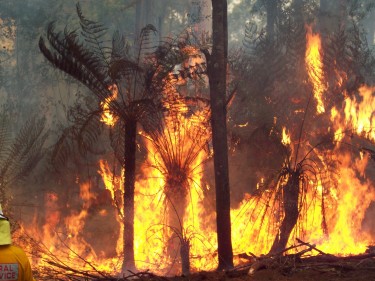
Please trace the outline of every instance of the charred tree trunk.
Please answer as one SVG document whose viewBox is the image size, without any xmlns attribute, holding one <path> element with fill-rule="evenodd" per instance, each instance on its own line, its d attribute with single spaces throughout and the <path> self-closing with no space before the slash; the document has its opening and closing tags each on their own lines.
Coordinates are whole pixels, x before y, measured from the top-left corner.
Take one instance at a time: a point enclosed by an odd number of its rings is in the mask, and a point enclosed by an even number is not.
<svg viewBox="0 0 375 281">
<path fill-rule="evenodd" d="M 267 36 L 270 41 L 273 41 L 275 38 L 275 33 L 276 21 L 278 17 L 279 0 L 266 0 L 266 3 L 267 20 L 266 28 Z"/>
<path fill-rule="evenodd" d="M 178 237 L 182 237 L 183 233 L 183 218 L 185 214 L 185 210 L 187 205 L 187 189 L 188 185 L 186 175 L 182 172 L 177 172 L 168 178 L 165 189 L 165 193 L 167 202 L 166 203 L 168 215 L 168 220 L 167 225 L 175 232 L 170 239 L 173 239 L 172 243 L 168 243 L 169 247 L 167 250 L 169 256 L 175 256 L 179 249 L 178 248 L 182 241 L 179 241 Z"/>
<path fill-rule="evenodd" d="M 208 67 L 208 72 L 210 91 L 211 122 L 214 157 L 214 169 L 215 177 L 217 228 L 219 270 L 233 268 L 233 257 L 231 237 L 230 200 L 230 193 L 228 163 L 228 158 L 226 101 L 226 82 L 228 34 L 227 25 L 227 0 L 212 0 L 212 24 L 213 40 L 212 55 L 207 55 Z"/>
<path fill-rule="evenodd" d="M 183 275 L 189 275 L 190 270 L 189 255 L 189 241 L 185 240 L 184 233 L 184 216 L 187 205 L 188 185 L 186 173 L 176 168 L 174 174 L 170 175 L 166 182 L 165 193 L 167 202 L 166 202 L 168 217 L 168 226 L 173 230 L 172 234 L 169 238 L 169 241 L 167 249 L 167 255 L 174 258 L 177 257 L 178 252 L 180 255 L 181 267 Z"/>
<path fill-rule="evenodd" d="M 135 179 L 136 153 L 136 134 L 137 124 L 136 120 L 129 118 L 125 123 L 125 139 L 124 166 L 125 170 L 124 193 L 124 216 L 123 220 L 124 224 L 123 243 L 124 258 L 122 267 L 122 271 L 125 272 L 128 270 L 135 270 L 134 249 L 134 201 Z"/>
<path fill-rule="evenodd" d="M 282 223 L 280 227 L 278 235 L 276 236 L 273 244 L 269 253 L 274 254 L 281 252 L 285 249 L 291 233 L 297 222 L 299 214 L 298 204 L 299 194 L 300 174 L 298 171 L 294 171 L 289 174 L 289 178 L 283 190 L 284 216 Z"/>
<path fill-rule="evenodd" d="M 183 219 L 185 211 L 187 204 L 187 183 L 179 183 L 178 184 L 172 185 L 168 184 L 166 188 L 167 188 L 166 192 L 168 211 L 168 224 L 181 234 L 183 230 Z"/>
<path fill-rule="evenodd" d="M 184 276 L 188 276 L 190 273 L 190 243 L 188 240 L 182 239 L 181 244 L 180 251 L 181 261 L 182 273 Z"/>
</svg>

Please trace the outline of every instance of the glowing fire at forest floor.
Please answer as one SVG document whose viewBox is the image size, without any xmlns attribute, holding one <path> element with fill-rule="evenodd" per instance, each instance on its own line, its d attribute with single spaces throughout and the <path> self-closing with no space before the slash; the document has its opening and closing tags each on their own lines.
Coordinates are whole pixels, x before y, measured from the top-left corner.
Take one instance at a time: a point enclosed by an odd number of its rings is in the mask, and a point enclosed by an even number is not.
<svg viewBox="0 0 375 281">
<path fill-rule="evenodd" d="M 135 194 L 135 258 L 138 269 L 151 271 L 160 274 L 180 274 L 180 243 L 187 240 L 190 248 L 190 262 L 193 271 L 214 270 L 217 266 L 217 243 L 215 229 L 214 199 L 208 197 L 210 187 L 204 181 L 204 164 L 211 155 L 201 147 L 209 140 L 209 134 L 202 124 L 208 120 L 208 111 L 202 111 L 203 118 L 190 119 L 182 112 L 175 121 L 165 118 L 165 134 L 168 138 L 156 141 L 143 133 L 148 152 L 147 159 L 142 165 L 141 174 L 137 177 Z M 306 56 L 307 63 L 314 85 L 314 96 L 317 101 L 317 114 L 331 114 L 331 123 L 327 125 L 327 130 L 334 130 L 336 139 L 331 152 L 333 159 L 338 164 L 336 171 L 323 178 L 307 183 L 314 188 L 306 190 L 298 224 L 293 231 L 288 244 L 295 244 L 295 237 L 313 243 L 324 252 L 339 255 L 359 254 L 365 252 L 367 246 L 373 244 L 373 237 L 363 229 L 362 224 L 370 204 L 375 200 L 375 191 L 372 181 L 366 177 L 366 170 L 371 163 L 369 157 L 360 152 L 356 153 L 344 147 L 344 133 L 349 128 L 356 134 L 374 140 L 372 113 L 375 88 L 364 86 L 359 90 L 362 100 L 345 99 L 344 110 L 333 108 L 331 112 L 326 113 L 322 99 L 325 89 L 317 84 L 323 84 L 321 73 L 320 45 L 319 36 L 308 29 L 308 44 L 318 44 L 309 47 Z M 60 195 L 52 193 L 46 195 L 44 208 L 46 221 L 42 229 L 25 225 L 21 230 L 43 243 L 37 247 L 37 255 L 32 257 L 33 267 L 44 266 L 46 260 L 60 261 L 80 270 L 92 270 L 94 266 L 98 271 L 109 272 L 120 272 L 122 255 L 122 214 L 117 212 L 117 207 L 121 205 L 120 198 L 123 191 L 123 176 L 113 175 L 111 165 L 103 160 L 99 164 L 99 171 L 113 205 L 96 209 L 95 215 L 90 214 L 94 208 L 94 204 L 105 194 L 94 188 L 92 182 L 80 183 L 81 211 L 63 214 L 58 203 Z M 271 189 L 267 189 L 259 195 L 245 194 L 240 205 L 231 210 L 233 250 L 237 265 L 241 263 L 240 254 L 251 253 L 258 256 L 267 253 L 278 231 L 283 214 L 270 205 L 271 201 L 280 203 Z M 177 211 L 179 202 L 175 200 L 174 205 L 166 207 L 169 200 L 166 189 L 169 172 L 165 155 L 170 155 L 174 156 L 170 163 L 175 163 L 186 168 L 185 178 L 178 183 L 186 190 L 186 205 L 181 212 Z M 99 226 L 106 222 L 111 239 L 100 243 L 111 244 L 112 253 L 107 253 L 105 248 L 92 245 L 88 240 L 103 239 L 93 231 L 90 239 L 85 238 L 83 234 L 88 233 L 87 226 L 88 221 L 93 221 Z M 283 145 L 289 145 L 294 151 L 299 142 L 289 135 L 287 126 L 283 123 Z M 325 164 L 325 156 L 319 151 L 314 151 L 319 159 Z M 154 145 L 171 151 L 164 155 Z M 170 218 L 174 211 L 184 217 Z M 338 183 L 335 187 L 326 186 L 329 181 Z M 202 143 L 197 144 L 197 133 Z M 302 152 L 307 153 L 309 145 Z M 178 225 L 178 218 L 184 224 Z M 160 143 L 167 140 L 164 147 Z M 191 161 L 186 160 L 193 154 Z M 322 221 L 322 212 L 326 220 Z M 36 220 L 33 225 L 38 226 Z"/>
</svg>

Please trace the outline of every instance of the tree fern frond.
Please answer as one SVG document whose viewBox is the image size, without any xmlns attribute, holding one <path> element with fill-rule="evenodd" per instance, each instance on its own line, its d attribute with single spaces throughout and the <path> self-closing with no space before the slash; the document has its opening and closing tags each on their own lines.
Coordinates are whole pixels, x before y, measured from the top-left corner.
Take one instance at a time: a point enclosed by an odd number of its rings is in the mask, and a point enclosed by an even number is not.
<svg viewBox="0 0 375 281">
<path fill-rule="evenodd" d="M 0 164 L 6 157 L 7 152 L 6 150 L 9 146 L 11 142 L 11 135 L 9 125 L 9 119 L 4 115 L 6 114 L 1 114 L 0 117 Z"/>
<path fill-rule="evenodd" d="M 92 72 L 99 81 L 108 81 L 107 71 L 108 65 L 102 62 L 101 58 L 95 56 L 94 52 L 82 44 L 79 43 L 77 34 L 74 32 L 69 32 L 65 30 L 65 40 L 67 43 L 66 47 L 69 51 L 69 54 L 83 65 Z"/>
<path fill-rule="evenodd" d="M 109 74 L 110 77 L 114 80 L 120 79 L 122 77 L 127 77 L 132 76 L 136 73 L 140 73 L 144 71 L 143 70 L 140 65 L 126 58 L 119 58 L 121 59 L 114 60 L 112 61 L 108 70 Z"/>
<path fill-rule="evenodd" d="M 103 124 L 101 121 L 101 117 L 100 115 L 102 111 L 98 111 L 90 113 L 85 119 L 83 123 L 80 126 L 79 131 L 77 137 L 77 142 L 79 146 L 79 150 L 84 154 L 88 152 L 96 152 L 94 145 L 99 138 L 102 131 Z"/>
<path fill-rule="evenodd" d="M 115 31 L 112 37 L 112 50 L 111 59 L 113 60 L 117 60 L 128 56 L 129 54 L 129 45 L 127 45 L 126 41 L 123 35 L 120 35 L 119 30 Z"/>
<path fill-rule="evenodd" d="M 82 83 L 94 92 L 99 98 L 103 100 L 110 95 L 107 83 L 104 78 L 103 82 L 104 75 L 100 74 L 100 72 L 91 69 L 86 65 L 80 61 L 76 58 L 72 56 L 66 51 L 62 53 L 58 51 L 60 48 L 54 48 L 53 46 L 56 45 L 61 46 L 58 41 L 51 41 L 53 42 L 52 46 L 54 50 L 48 49 L 42 36 L 39 41 L 39 47 L 41 51 L 48 60 L 55 66 L 61 70 L 72 76 Z M 87 63 L 90 65 L 91 61 Z"/>
<path fill-rule="evenodd" d="M 62 133 L 57 141 L 54 145 L 51 155 L 51 162 L 54 167 L 57 168 L 64 166 L 68 161 L 68 160 L 73 153 L 74 148 L 73 137 L 72 138 L 73 132 L 73 128 L 69 127 L 65 129 L 64 129 Z"/>
<path fill-rule="evenodd" d="M 46 134 L 42 134 L 38 139 L 32 146 L 29 151 L 27 157 L 22 158 L 22 161 L 18 162 L 21 163 L 14 169 L 10 173 L 8 180 L 8 184 L 13 184 L 23 182 L 30 174 L 35 167 L 41 160 L 43 157 L 43 147 L 48 135 Z"/>
<path fill-rule="evenodd" d="M 104 62 L 109 63 L 110 53 L 106 52 L 104 45 L 104 41 L 101 40 L 107 32 L 107 28 L 101 24 L 97 22 L 88 19 L 84 16 L 81 8 L 78 2 L 76 6 L 77 13 L 79 18 L 82 31 L 81 33 L 85 40 L 89 45 L 89 49 L 92 49 L 97 57 Z"/>
<path fill-rule="evenodd" d="M 11 162 L 18 162 L 28 156 L 32 150 L 34 146 L 35 142 L 37 142 L 43 132 L 45 125 L 45 120 L 42 119 L 38 121 L 35 120 L 35 118 L 32 118 L 26 122 L 26 123 L 21 129 L 14 140 L 8 151 L 9 155 L 8 163 L 7 165 L 8 167 L 12 165 Z M 16 159 L 19 161 L 14 161 Z"/>
<path fill-rule="evenodd" d="M 156 35 L 157 31 L 155 27 L 153 25 L 149 24 L 142 28 L 142 29 L 136 45 L 137 53 L 136 62 L 140 64 L 142 59 L 146 56 L 151 54 L 155 49 L 157 47 L 154 42 L 152 35 Z"/>
<path fill-rule="evenodd" d="M 27 122 L 21 129 L 7 151 L 7 157 L 2 164 L 1 171 L 1 176 L 6 184 L 13 183 L 17 180 L 26 177 L 38 163 L 42 156 L 42 148 L 48 135 L 44 132 L 45 126 L 45 119 L 38 120 L 34 117 Z"/>
<path fill-rule="evenodd" d="M 124 148 L 125 141 L 125 137 L 124 128 L 125 124 L 124 124 L 121 119 L 118 123 L 117 121 L 116 124 L 111 128 L 109 130 L 110 143 L 115 155 L 116 159 L 122 164 L 124 163 L 124 159 L 125 147 Z"/>
<path fill-rule="evenodd" d="M 100 109 L 88 112 L 81 108 L 75 107 L 70 110 L 70 115 L 73 122 L 72 126 L 65 129 L 54 146 L 51 155 L 51 161 L 55 168 L 59 168 L 65 166 L 74 155 L 87 155 L 88 152 L 95 154 L 100 153 L 95 145 L 102 132 L 103 126 L 101 119 L 102 110 Z"/>
</svg>

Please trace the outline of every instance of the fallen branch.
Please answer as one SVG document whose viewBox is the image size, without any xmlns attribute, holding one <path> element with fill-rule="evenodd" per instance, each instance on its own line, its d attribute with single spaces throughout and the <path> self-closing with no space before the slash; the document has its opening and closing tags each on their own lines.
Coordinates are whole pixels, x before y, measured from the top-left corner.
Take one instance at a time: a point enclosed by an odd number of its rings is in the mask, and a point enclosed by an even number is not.
<svg viewBox="0 0 375 281">
<path fill-rule="evenodd" d="M 55 267 L 63 269 L 71 272 L 76 273 L 82 276 L 88 277 L 98 280 L 96 279 L 100 279 L 100 276 L 92 274 L 87 272 L 74 269 L 68 266 L 56 263 L 52 261 L 45 261 L 49 264 Z M 106 276 L 105 280 L 107 278 Z"/>
<path fill-rule="evenodd" d="M 331 254 L 327 254 L 317 248 L 316 247 L 316 246 L 309 243 L 303 241 L 298 238 L 295 239 L 300 243 L 300 244 L 308 246 L 318 252 L 323 255 L 329 255 L 333 256 Z"/>
</svg>

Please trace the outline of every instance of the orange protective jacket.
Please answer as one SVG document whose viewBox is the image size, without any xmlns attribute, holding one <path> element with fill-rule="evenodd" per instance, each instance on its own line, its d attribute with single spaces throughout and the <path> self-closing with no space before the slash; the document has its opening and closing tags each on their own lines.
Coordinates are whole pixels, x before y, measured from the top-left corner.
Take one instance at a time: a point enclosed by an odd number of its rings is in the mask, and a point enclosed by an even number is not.
<svg viewBox="0 0 375 281">
<path fill-rule="evenodd" d="M 16 246 L 12 245 L 0 245 L 0 281 L 34 281 L 32 274 L 30 263 L 24 251 L 20 248 Z"/>
</svg>

